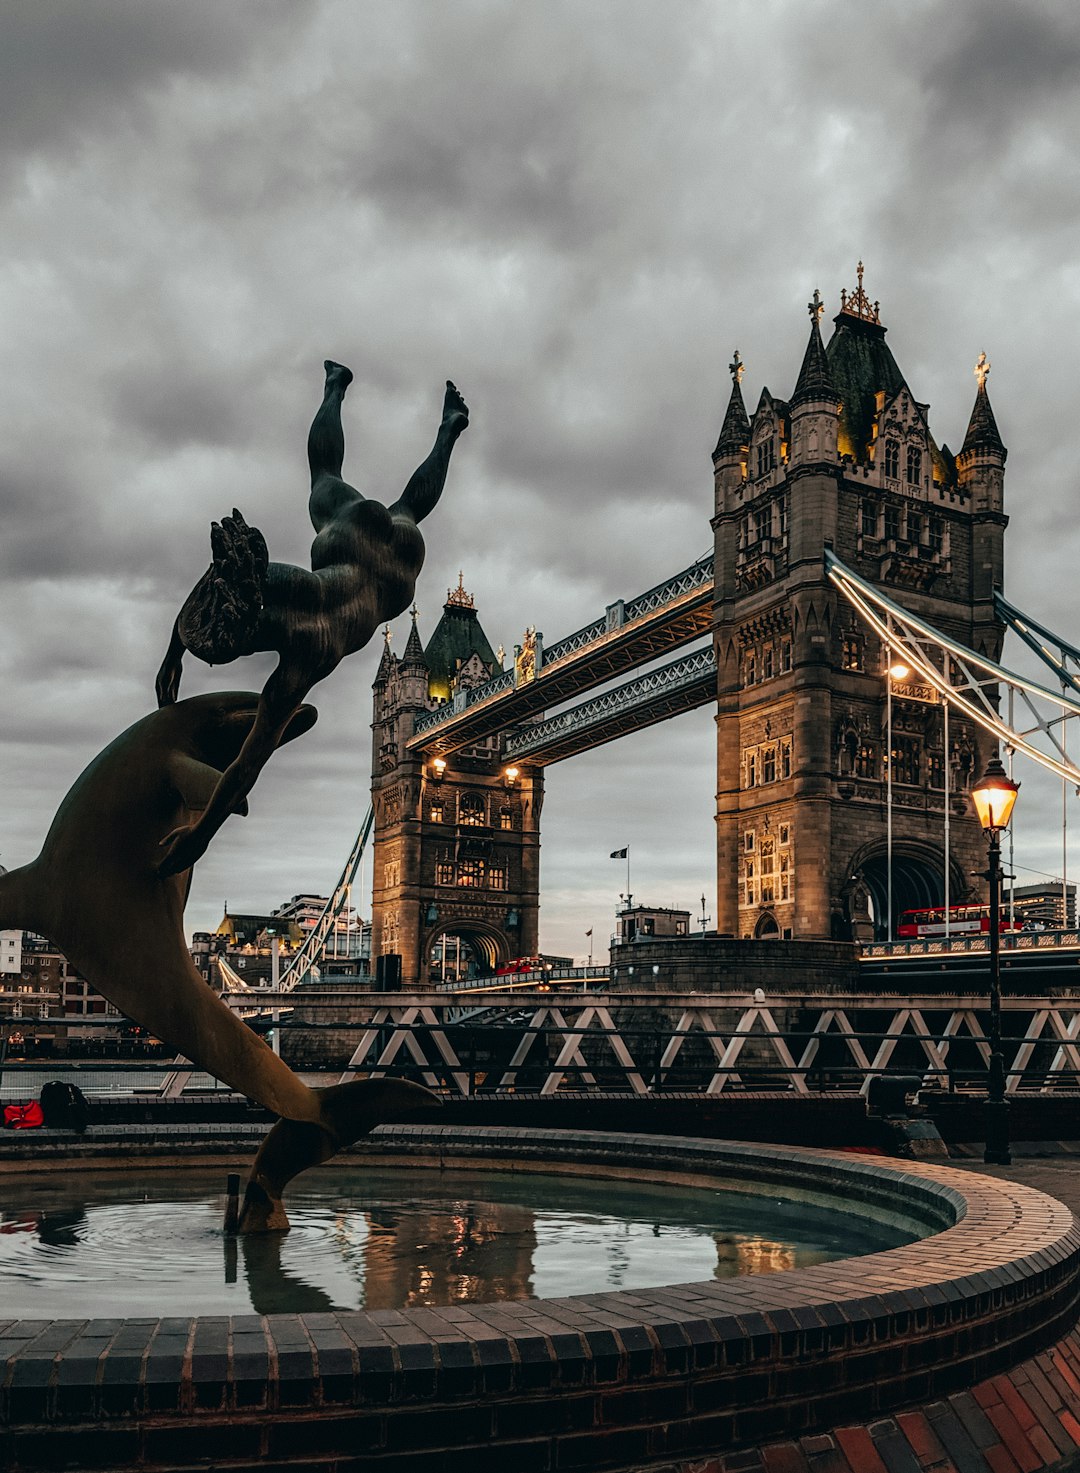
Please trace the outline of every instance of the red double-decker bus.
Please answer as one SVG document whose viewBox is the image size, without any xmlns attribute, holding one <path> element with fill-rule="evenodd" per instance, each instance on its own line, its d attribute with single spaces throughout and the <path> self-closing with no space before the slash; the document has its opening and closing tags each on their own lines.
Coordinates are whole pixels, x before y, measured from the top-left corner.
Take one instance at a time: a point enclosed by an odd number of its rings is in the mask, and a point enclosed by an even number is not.
<svg viewBox="0 0 1080 1473">
<path fill-rule="evenodd" d="M 907 910 L 900 915 L 896 931 L 898 940 L 907 940 L 940 937 L 967 935 L 990 932 L 989 906 L 985 904 L 967 904 L 954 906 Z M 1024 926 L 1020 919 L 1010 921 L 1004 907 L 999 920 L 999 934 L 1023 931 Z"/>
</svg>

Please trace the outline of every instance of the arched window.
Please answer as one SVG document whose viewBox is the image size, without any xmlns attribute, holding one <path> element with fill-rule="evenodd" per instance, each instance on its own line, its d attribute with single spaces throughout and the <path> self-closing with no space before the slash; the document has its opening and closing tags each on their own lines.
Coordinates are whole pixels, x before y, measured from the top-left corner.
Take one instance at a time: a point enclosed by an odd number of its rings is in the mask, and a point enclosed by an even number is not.
<svg viewBox="0 0 1080 1473">
<path fill-rule="evenodd" d="M 887 478 L 899 479 L 900 451 L 899 442 L 894 439 L 886 439 L 884 449 L 884 473 Z"/>
<path fill-rule="evenodd" d="M 475 793 L 467 793 L 461 796 L 459 804 L 459 824 L 467 826 L 483 826 L 486 822 L 486 813 L 484 799 Z"/>
<path fill-rule="evenodd" d="M 920 486 L 922 477 L 922 450 L 915 446 L 909 446 L 907 450 L 906 467 L 906 478 L 909 485 Z"/>
</svg>

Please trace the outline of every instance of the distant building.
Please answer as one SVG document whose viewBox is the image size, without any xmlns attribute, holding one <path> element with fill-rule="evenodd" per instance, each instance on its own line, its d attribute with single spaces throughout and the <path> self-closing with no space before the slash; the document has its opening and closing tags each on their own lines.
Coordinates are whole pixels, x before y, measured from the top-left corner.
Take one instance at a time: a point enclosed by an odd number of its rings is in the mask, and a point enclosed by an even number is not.
<svg viewBox="0 0 1080 1473">
<path fill-rule="evenodd" d="M 671 937 L 685 937 L 689 934 L 690 914 L 689 910 L 636 906 L 619 912 L 616 921 L 616 941 L 623 944 L 640 938 L 657 939 Z"/>
<path fill-rule="evenodd" d="M 1064 901 L 1060 884 L 1017 886 L 1010 894 L 1006 891 L 1005 904 L 1012 903 L 1017 918 L 1022 920 L 1030 929 L 1063 930 L 1076 927 L 1076 885 L 1066 884 Z"/>
</svg>

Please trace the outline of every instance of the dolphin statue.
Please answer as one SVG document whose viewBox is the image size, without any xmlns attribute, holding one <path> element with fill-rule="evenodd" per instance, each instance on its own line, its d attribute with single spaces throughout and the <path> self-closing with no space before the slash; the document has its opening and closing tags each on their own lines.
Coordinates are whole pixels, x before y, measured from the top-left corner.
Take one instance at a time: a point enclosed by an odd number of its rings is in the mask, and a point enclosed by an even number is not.
<svg viewBox="0 0 1080 1473">
<path fill-rule="evenodd" d="M 48 936 L 97 991 L 128 1016 L 207 1072 L 281 1117 L 262 1145 L 251 1170 L 240 1218 L 240 1231 L 285 1231 L 290 1226 L 281 1199 L 286 1183 L 305 1168 L 326 1160 L 381 1122 L 438 1102 L 431 1090 L 405 1081 L 363 1080 L 319 1090 L 306 1086 L 207 984 L 192 963 L 183 931 L 183 914 L 191 883 L 191 869 L 167 877 L 160 874 L 161 845 L 178 826 L 196 821 L 255 723 L 260 697 L 248 691 L 199 695 L 161 708 L 124 731 L 89 764 L 63 799 L 36 860 L 0 876 L 0 929 L 23 928 Z M 307 704 L 298 707 L 282 738 L 287 742 L 311 729 L 318 714 Z"/>
</svg>

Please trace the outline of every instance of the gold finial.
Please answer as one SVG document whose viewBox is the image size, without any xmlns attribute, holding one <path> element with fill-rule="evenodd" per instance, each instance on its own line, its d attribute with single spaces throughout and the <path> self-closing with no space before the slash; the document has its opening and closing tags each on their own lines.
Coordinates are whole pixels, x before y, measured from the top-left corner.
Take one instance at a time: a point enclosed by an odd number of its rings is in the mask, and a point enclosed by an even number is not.
<svg viewBox="0 0 1080 1473">
<path fill-rule="evenodd" d="M 463 572 L 459 570 L 459 581 L 457 589 L 448 591 L 447 606 L 459 607 L 473 609 L 475 605 L 473 596 L 465 591 L 463 584 Z"/>
<path fill-rule="evenodd" d="M 389 624 L 387 624 L 384 629 L 383 634 L 386 647 L 389 648 L 391 640 L 391 628 Z"/>
<path fill-rule="evenodd" d="M 841 313 L 853 316 L 861 320 L 880 325 L 880 305 L 878 301 L 871 302 L 865 293 L 863 285 L 864 265 L 860 258 L 857 265 L 858 284 L 856 290 L 850 294 L 845 290 L 841 290 Z"/>
<path fill-rule="evenodd" d="M 738 349 L 736 348 L 733 355 L 733 359 L 729 367 L 729 371 L 735 385 L 739 385 L 744 374 L 745 368 Z"/>
<path fill-rule="evenodd" d="M 815 288 L 812 299 L 807 305 L 811 319 L 819 322 L 824 312 L 824 305 L 819 290 Z"/>
<path fill-rule="evenodd" d="M 986 380 L 991 370 L 991 365 L 986 356 L 985 352 L 981 352 L 974 369 L 974 373 L 977 379 L 979 391 L 985 391 Z"/>
</svg>

